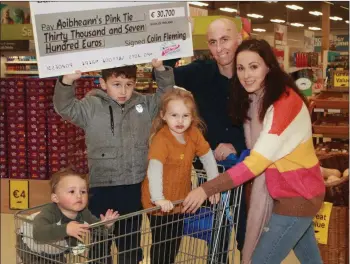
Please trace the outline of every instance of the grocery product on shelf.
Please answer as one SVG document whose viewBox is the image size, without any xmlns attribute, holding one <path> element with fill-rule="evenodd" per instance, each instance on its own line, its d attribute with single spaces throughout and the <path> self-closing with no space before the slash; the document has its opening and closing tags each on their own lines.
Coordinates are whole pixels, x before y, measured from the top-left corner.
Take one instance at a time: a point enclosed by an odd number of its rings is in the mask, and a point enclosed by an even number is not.
<svg viewBox="0 0 350 264">
<path fill-rule="evenodd" d="M 27 162 L 28 166 L 28 178 L 37 179 L 48 179 L 48 169 L 47 165 L 48 159 L 47 152 L 48 154 L 48 146 L 47 142 L 48 138 L 47 111 L 51 99 L 50 95 L 52 95 L 55 83 L 54 79 L 41 80 L 37 79 L 38 80 L 28 80 L 26 83 L 26 103 L 27 125 L 27 150 L 28 158 Z"/>
<path fill-rule="evenodd" d="M 345 177 L 349 177 L 349 168 L 347 168 L 343 173 L 342 177 L 343 175 L 344 179 Z"/>
<path fill-rule="evenodd" d="M 294 65 L 296 67 L 317 67 L 320 65 L 319 62 L 319 53 L 315 52 L 295 52 L 293 55 L 293 60 L 292 65 Z"/>
<path fill-rule="evenodd" d="M 320 143 L 315 146 L 315 149 L 317 156 L 321 157 L 338 154 L 347 154 L 349 151 L 349 146 L 348 141 L 341 141 L 337 140 L 339 141 L 324 142 Z"/>
<path fill-rule="evenodd" d="M 15 78 L 4 78 L 0 80 L 1 84 L 1 91 L 6 91 L 5 96 L 1 95 L 0 116 L 1 120 L 7 121 L 7 126 L 3 121 L 0 128 L 1 136 L 1 151 L 0 156 L 1 174 L 1 178 L 44 179 L 48 179 L 54 172 L 71 165 L 81 173 L 87 173 L 87 162 L 84 132 L 83 130 L 68 122 L 63 120 L 55 111 L 53 105 L 52 100 L 56 78 L 39 79 Z M 88 91 L 99 86 L 95 82 L 95 78 L 82 78 L 77 82 L 76 89 L 77 98 L 81 100 Z"/>
<path fill-rule="evenodd" d="M 35 61 L 36 63 L 36 57 L 34 56 L 8 56 L 7 58 L 7 62 L 24 62 Z"/>
<path fill-rule="evenodd" d="M 7 178 L 8 176 L 8 169 L 7 162 L 8 156 L 7 135 L 7 117 L 5 111 L 6 111 L 6 107 L 5 103 L 6 103 L 7 94 L 5 85 L 6 83 L 5 81 L 1 81 L 0 84 L 1 84 L 0 91 L 0 178 Z"/>
<path fill-rule="evenodd" d="M 26 132 L 27 118 L 25 108 L 25 83 L 23 79 L 6 79 L 1 81 L 5 88 L 7 92 L 6 101 L 6 110 L 5 114 L 7 119 L 7 125 L 6 129 L 8 148 L 8 173 L 11 178 L 27 178 L 27 147 Z"/>
<path fill-rule="evenodd" d="M 343 116 L 327 115 L 327 116 L 317 119 L 313 124 L 314 133 L 323 134 L 332 134 L 336 135 L 337 134 L 341 134 L 348 135 L 349 131 L 349 120 L 348 122 L 349 117 L 347 116 Z"/>
<path fill-rule="evenodd" d="M 10 56 L 6 57 L 7 61 L 5 63 L 6 69 L 4 73 L 7 77 L 15 78 L 16 77 L 22 78 L 25 77 L 34 77 L 38 75 L 38 67 L 37 63 L 36 58 L 35 56 Z"/>
</svg>

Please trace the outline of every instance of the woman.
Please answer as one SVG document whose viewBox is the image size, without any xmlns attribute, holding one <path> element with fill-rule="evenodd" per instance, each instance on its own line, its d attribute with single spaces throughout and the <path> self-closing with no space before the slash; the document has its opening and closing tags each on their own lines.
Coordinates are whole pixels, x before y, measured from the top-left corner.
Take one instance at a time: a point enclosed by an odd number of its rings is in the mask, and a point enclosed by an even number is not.
<svg viewBox="0 0 350 264">
<path fill-rule="evenodd" d="M 243 256 L 246 262 L 275 264 L 280 263 L 289 253 L 292 248 L 301 263 L 322 263 L 314 233 L 313 218 L 322 206 L 325 190 L 320 168 L 313 146 L 311 121 L 305 100 L 289 75 L 281 69 L 270 46 L 265 40 L 245 40 L 238 48 L 235 56 L 234 69 L 236 73 L 233 85 L 233 94 L 231 108 L 234 122 L 244 122 L 248 144 L 251 149 L 250 156 L 218 177 L 205 183 L 190 193 L 184 201 L 184 212 L 194 212 L 210 195 L 231 189 L 259 176 L 263 179 L 259 190 L 266 203 L 264 204 L 266 212 L 260 213 L 257 218 L 260 219 L 260 231 L 257 237 L 257 243 L 248 239 L 250 230 L 247 225 L 247 240 L 244 248 L 250 247 L 252 258 Z M 259 208 L 255 205 L 260 196 L 252 193 L 250 216 Z M 268 209 L 270 203 L 268 195 L 273 199 L 271 218 Z M 249 254 L 244 249 L 243 254 Z M 264 192 L 265 182 L 267 187 Z M 250 221 L 255 218 L 251 216 Z"/>
</svg>

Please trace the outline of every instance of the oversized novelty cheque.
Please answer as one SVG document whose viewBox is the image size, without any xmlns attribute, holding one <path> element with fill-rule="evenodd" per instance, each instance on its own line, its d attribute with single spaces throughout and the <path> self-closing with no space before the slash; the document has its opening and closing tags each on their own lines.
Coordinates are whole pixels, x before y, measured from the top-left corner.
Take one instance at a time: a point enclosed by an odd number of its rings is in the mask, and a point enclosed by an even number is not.
<svg viewBox="0 0 350 264">
<path fill-rule="evenodd" d="M 150 62 L 153 58 L 168 59 L 193 56 L 192 39 L 189 18 L 188 2 L 138 2 L 51 2 L 39 1 L 30 3 L 39 73 L 40 78 L 62 75 L 79 70 L 85 72 L 126 65 Z"/>
</svg>

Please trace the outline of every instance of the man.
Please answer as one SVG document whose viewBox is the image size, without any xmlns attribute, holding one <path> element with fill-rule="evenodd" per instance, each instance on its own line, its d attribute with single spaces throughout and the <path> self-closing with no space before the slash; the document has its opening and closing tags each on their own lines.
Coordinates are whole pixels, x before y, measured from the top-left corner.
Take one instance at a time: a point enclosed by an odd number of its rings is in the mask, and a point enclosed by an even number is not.
<svg viewBox="0 0 350 264">
<path fill-rule="evenodd" d="M 242 39 L 233 21 L 225 18 L 221 18 L 212 22 L 209 26 L 207 32 L 207 36 L 208 46 L 214 60 L 197 60 L 185 66 L 174 68 L 175 82 L 177 86 L 180 86 L 192 92 L 198 106 L 201 117 L 207 125 L 206 138 L 214 152 L 215 158 L 219 161 L 225 160 L 231 153 L 238 154 L 246 147 L 245 142 L 243 128 L 242 126 L 234 126 L 230 118 L 228 108 L 231 86 L 231 81 L 234 74 L 233 69 L 234 58 L 235 52 Z M 239 226 L 237 232 L 238 250 L 243 248 L 246 225 L 246 209 L 245 196 L 243 191 L 241 203 L 241 209 L 239 213 Z M 228 227 L 223 232 L 222 238 L 219 242 L 218 248 L 220 252 L 227 252 L 228 244 L 230 235 Z M 221 263 L 226 263 L 227 254 L 221 254 L 220 259 Z M 164 64 L 174 67 L 174 60 L 164 61 Z"/>
</svg>

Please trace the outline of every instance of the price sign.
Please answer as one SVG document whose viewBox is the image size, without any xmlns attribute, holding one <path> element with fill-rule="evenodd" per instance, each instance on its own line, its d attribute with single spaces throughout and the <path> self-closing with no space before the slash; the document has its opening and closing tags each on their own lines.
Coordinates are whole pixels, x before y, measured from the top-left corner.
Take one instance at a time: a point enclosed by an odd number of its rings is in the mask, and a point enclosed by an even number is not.
<svg viewBox="0 0 350 264">
<path fill-rule="evenodd" d="M 330 217 L 332 209 L 333 204 L 328 202 L 324 202 L 323 206 L 313 219 L 313 223 L 315 232 L 315 236 L 318 243 L 321 244 L 327 244 L 328 240 L 328 234 Z"/>
<path fill-rule="evenodd" d="M 333 88 L 340 88 L 338 89 L 346 88 L 346 90 L 349 86 L 349 73 L 348 71 L 344 71 L 332 70 L 331 73 L 331 84 Z"/>
<path fill-rule="evenodd" d="M 15 209 L 13 210 L 22 209 L 28 209 L 29 207 L 29 183 L 28 181 L 20 180 L 10 180 L 10 193 L 9 191 L 10 199 L 10 209 Z"/>
</svg>

